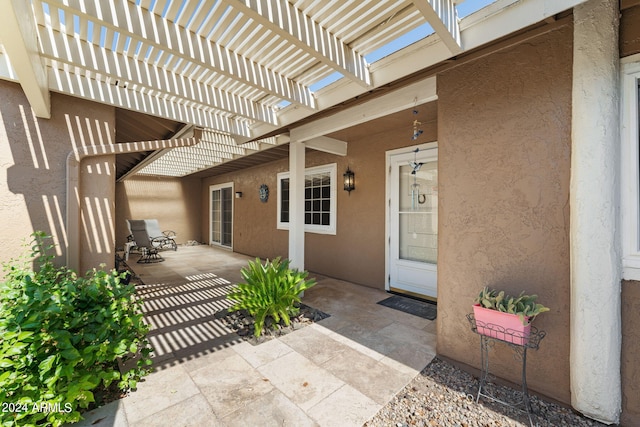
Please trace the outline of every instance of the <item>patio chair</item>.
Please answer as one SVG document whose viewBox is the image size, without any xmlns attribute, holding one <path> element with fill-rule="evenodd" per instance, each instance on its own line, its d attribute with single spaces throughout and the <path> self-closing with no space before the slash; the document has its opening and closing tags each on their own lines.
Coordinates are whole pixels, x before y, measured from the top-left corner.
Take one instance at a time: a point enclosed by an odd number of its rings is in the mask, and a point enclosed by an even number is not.
<svg viewBox="0 0 640 427">
<path fill-rule="evenodd" d="M 134 239 L 138 248 L 141 252 L 141 256 L 137 263 L 146 263 L 161 262 L 165 260 L 159 255 L 158 250 L 159 242 L 154 238 L 150 236 L 147 228 L 147 224 L 145 220 L 127 220 Z"/>
<path fill-rule="evenodd" d="M 154 246 L 160 250 L 170 249 L 177 250 L 176 233 L 170 230 L 162 231 L 160 229 L 159 224 L 157 219 L 146 219 L 144 220 L 126 220 L 129 231 L 129 235 L 127 238 L 125 253 L 129 249 L 136 246 L 131 227 L 130 221 L 144 221 L 148 234 L 152 237 Z"/>
<path fill-rule="evenodd" d="M 175 251 L 177 250 L 176 235 L 175 231 L 169 230 L 161 231 L 159 224 L 157 219 L 147 219 L 143 221 L 145 221 L 148 233 L 154 240 L 154 244 L 158 244 L 158 249 L 171 249 Z"/>
</svg>

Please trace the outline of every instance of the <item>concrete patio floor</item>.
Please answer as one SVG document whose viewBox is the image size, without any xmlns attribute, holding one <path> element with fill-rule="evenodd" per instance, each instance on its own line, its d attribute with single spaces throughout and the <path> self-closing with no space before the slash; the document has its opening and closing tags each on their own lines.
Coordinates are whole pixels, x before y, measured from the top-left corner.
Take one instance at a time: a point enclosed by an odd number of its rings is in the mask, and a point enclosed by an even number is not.
<svg viewBox="0 0 640 427">
<path fill-rule="evenodd" d="M 435 355 L 435 322 L 375 304 L 390 295 L 382 291 L 312 274 L 319 282 L 302 298 L 305 304 L 331 314 L 328 318 L 279 338 L 255 346 L 241 339 L 218 319 L 213 318 L 213 313 L 228 306 L 225 297 L 227 291 L 241 279 L 240 269 L 251 258 L 224 250 L 205 246 L 185 246 L 174 252 L 162 252 L 165 262 L 154 264 L 137 264 L 134 256 L 128 263 L 145 284 L 137 287 L 144 300 L 144 310 L 152 328 L 149 338 L 154 349 L 154 371 L 128 396 L 85 414 L 85 420 L 75 426 L 300 426 L 360 426 L 369 419 L 429 363 Z"/>
</svg>

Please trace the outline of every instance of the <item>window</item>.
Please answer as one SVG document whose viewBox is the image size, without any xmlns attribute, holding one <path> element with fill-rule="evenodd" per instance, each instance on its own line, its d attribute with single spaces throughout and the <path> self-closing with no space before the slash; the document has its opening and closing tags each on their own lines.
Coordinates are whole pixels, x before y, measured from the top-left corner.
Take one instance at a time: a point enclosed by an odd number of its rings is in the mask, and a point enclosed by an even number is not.
<svg viewBox="0 0 640 427">
<path fill-rule="evenodd" d="M 305 231 L 323 234 L 336 234 L 336 176 L 337 164 L 333 164 L 305 169 L 305 200 L 304 207 Z M 290 217 L 289 203 L 290 199 L 289 172 L 277 174 L 278 182 L 278 229 L 288 229 Z"/>
<path fill-rule="evenodd" d="M 621 98 L 622 102 L 621 115 L 622 127 L 621 131 L 622 143 L 621 173 L 622 231 L 623 257 L 623 278 L 630 280 L 640 280 L 640 138 L 640 55 L 635 55 L 622 61 L 622 67 Z"/>
</svg>

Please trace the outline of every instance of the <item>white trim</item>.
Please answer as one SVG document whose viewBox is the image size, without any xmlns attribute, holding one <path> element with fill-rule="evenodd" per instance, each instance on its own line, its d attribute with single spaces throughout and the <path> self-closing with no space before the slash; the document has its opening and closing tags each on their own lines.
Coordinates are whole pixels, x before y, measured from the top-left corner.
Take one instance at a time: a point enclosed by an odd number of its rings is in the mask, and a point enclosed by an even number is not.
<svg viewBox="0 0 640 427">
<path fill-rule="evenodd" d="M 329 173 L 331 181 L 330 204 L 330 226 L 325 226 L 321 225 L 305 224 L 304 228 L 305 232 L 320 234 L 326 234 L 335 235 L 337 228 L 337 164 L 333 163 L 325 165 L 307 168 L 305 170 L 305 176 L 317 173 Z M 277 229 L 285 230 L 289 230 L 289 222 L 281 222 L 281 181 L 290 177 L 290 172 L 282 172 L 277 174 Z"/>
<path fill-rule="evenodd" d="M 226 182 L 228 183 L 217 184 L 209 186 L 208 199 L 209 200 L 208 204 L 209 222 L 208 221 L 209 232 L 208 241 L 210 246 L 214 246 L 225 249 L 233 250 L 234 235 L 234 221 L 233 221 L 235 205 L 235 197 L 233 196 L 235 192 L 233 182 Z M 220 243 L 212 241 L 212 230 L 211 226 L 212 220 L 211 197 L 211 193 L 215 190 L 220 190 L 224 188 L 231 188 L 231 195 L 232 193 L 231 202 L 232 227 L 231 230 L 231 242 L 229 246 L 224 245 Z"/>
<path fill-rule="evenodd" d="M 389 176 L 391 172 L 392 161 L 392 157 L 399 154 L 409 153 L 417 149 L 421 151 L 435 149 L 438 147 L 437 141 L 413 146 L 390 150 L 385 152 L 386 189 L 385 190 L 385 263 L 385 288 L 388 292 L 390 289 L 390 276 L 391 272 L 390 255 L 390 244 L 391 220 L 391 208 L 390 204 L 392 192 Z"/>
<path fill-rule="evenodd" d="M 632 280 L 640 280 L 640 232 L 639 228 L 640 218 L 639 214 L 640 192 L 639 181 L 640 177 L 639 150 L 640 141 L 638 100 L 638 87 L 640 80 L 640 55 L 633 55 L 637 62 L 621 61 L 621 137 L 622 141 L 621 148 L 621 197 L 622 255 L 623 279 Z"/>
</svg>

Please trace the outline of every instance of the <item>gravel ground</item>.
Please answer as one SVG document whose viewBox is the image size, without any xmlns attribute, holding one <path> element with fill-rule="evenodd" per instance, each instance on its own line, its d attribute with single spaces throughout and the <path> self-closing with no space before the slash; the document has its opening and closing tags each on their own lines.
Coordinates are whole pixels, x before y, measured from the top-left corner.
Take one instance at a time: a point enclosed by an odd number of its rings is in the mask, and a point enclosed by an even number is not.
<svg viewBox="0 0 640 427">
<path fill-rule="evenodd" d="M 527 414 L 481 397 L 479 404 L 474 401 L 478 386 L 478 380 L 468 373 L 458 369 L 446 362 L 436 358 L 364 426 L 369 427 L 447 426 L 476 427 L 530 426 Z M 542 427 L 553 426 L 565 426 L 576 427 L 605 425 L 583 417 L 567 408 L 543 400 L 532 395 L 533 419 L 534 425 Z M 519 395 L 517 391 L 507 387 L 495 386 L 494 395 L 513 401 Z"/>
</svg>

